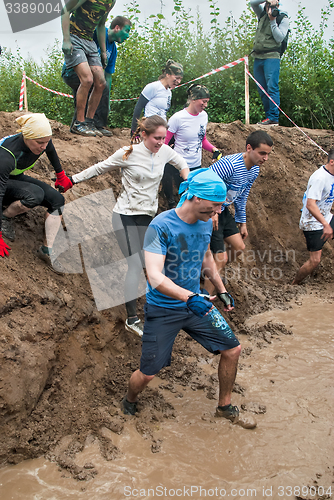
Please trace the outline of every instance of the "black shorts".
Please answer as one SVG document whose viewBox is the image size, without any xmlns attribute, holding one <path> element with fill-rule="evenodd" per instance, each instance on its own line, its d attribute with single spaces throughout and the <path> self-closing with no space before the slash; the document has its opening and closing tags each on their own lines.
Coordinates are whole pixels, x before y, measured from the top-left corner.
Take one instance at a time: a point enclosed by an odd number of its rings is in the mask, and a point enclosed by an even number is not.
<svg viewBox="0 0 334 500">
<path fill-rule="evenodd" d="M 211 238 L 210 249 L 214 254 L 218 253 L 225 252 L 225 246 L 224 239 L 235 234 L 239 233 L 237 225 L 234 218 L 227 207 L 218 215 L 218 230 L 214 230 Z"/>
<path fill-rule="evenodd" d="M 321 238 L 324 230 L 320 229 L 322 230 L 304 231 L 303 230 L 307 245 L 308 252 L 314 252 L 318 251 L 322 249 L 326 241 L 325 240 Z M 334 232 L 334 215 L 330 221 L 330 225 Z"/>
</svg>

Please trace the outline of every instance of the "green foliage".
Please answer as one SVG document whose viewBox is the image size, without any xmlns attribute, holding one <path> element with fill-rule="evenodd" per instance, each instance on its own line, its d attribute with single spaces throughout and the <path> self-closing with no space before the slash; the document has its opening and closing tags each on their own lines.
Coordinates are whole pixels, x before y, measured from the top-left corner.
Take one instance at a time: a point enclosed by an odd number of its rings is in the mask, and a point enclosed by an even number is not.
<svg viewBox="0 0 334 500">
<path fill-rule="evenodd" d="M 182 0 L 173 0 L 173 11 L 170 23 L 164 18 L 162 2 L 160 13 L 150 15 L 144 22 L 140 22 L 141 14 L 138 0 L 131 0 L 127 6 L 124 15 L 130 18 L 133 24 L 130 37 L 123 45 L 118 45 L 118 56 L 112 88 L 112 99 L 137 98 L 146 84 L 157 79 L 166 62 L 170 58 L 182 63 L 184 68 L 184 82 L 188 82 L 218 67 L 251 53 L 257 23 L 257 19 L 249 6 L 237 20 L 231 14 L 221 26 L 219 21 L 220 11 L 218 0 L 206 0 L 211 20 L 208 32 L 204 30 L 199 14 L 194 14 L 184 7 Z M 328 0 L 327 7 L 321 10 L 321 21 L 317 30 L 305 15 L 305 8 L 300 8 L 297 19 L 291 27 L 288 48 L 282 59 L 280 81 L 281 107 L 290 118 L 299 125 L 312 128 L 334 128 L 334 38 L 326 42 L 325 35 L 329 17 L 334 8 L 334 0 Z M 1 79 L 0 110 L 11 111 L 18 109 L 19 95 L 23 69 L 28 76 L 47 87 L 65 93 L 71 93 L 71 89 L 62 81 L 61 74 L 63 59 L 60 44 L 57 40 L 53 47 L 46 50 L 46 56 L 40 64 L 30 59 L 23 59 L 19 52 L 14 55 L 6 49 L 0 59 L 0 75 Z M 198 81 L 209 88 L 211 97 L 208 111 L 210 122 L 231 122 L 245 117 L 244 102 L 244 64 L 235 67 Z M 54 95 L 27 81 L 29 111 L 46 112 L 48 117 L 69 124 L 73 113 L 73 103 L 71 99 Z M 135 101 L 111 102 L 110 127 L 130 127 Z M 263 108 L 254 82 L 250 80 L 250 117 L 252 124 L 263 118 Z M 173 91 L 171 114 L 183 108 L 187 98 L 185 85 Z M 283 115 L 280 122 L 285 125 L 292 125 Z M 253 60 L 250 56 L 249 65 L 252 74 Z"/>
<path fill-rule="evenodd" d="M 25 71 L 27 76 L 46 87 L 64 93 L 71 94 L 71 89 L 62 81 L 61 74 L 63 59 L 59 42 L 56 40 L 54 46 L 46 51 L 47 57 L 39 64 L 30 58 L 24 60 L 18 51 L 16 55 L 5 49 L 0 59 L 0 74 L 1 82 L 0 105 L 0 110 L 10 112 L 18 109 L 19 105 L 19 98 L 23 71 Z M 70 123 L 73 112 L 73 104 L 72 99 L 66 97 L 58 96 L 44 90 L 27 80 L 28 110 L 35 112 L 43 112 L 50 118 L 65 123 Z"/>
</svg>

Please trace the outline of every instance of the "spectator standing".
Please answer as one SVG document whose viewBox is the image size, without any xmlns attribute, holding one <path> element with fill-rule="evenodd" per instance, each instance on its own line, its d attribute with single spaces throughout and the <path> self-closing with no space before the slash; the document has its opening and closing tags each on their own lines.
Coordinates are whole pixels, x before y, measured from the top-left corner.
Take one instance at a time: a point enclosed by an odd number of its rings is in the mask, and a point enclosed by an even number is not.
<svg viewBox="0 0 334 500">
<path fill-rule="evenodd" d="M 279 107 L 280 103 L 279 80 L 281 51 L 282 43 L 287 35 L 289 28 L 289 22 L 287 13 L 279 10 L 279 1 L 275 0 L 250 0 L 250 4 L 258 19 L 258 24 L 253 46 L 252 54 L 254 58 L 254 77 Z M 265 119 L 258 123 L 264 125 L 279 125 L 279 110 L 271 100 L 270 100 L 258 86 L 258 90 L 264 107 L 265 115 Z"/>
<path fill-rule="evenodd" d="M 63 43 L 62 47 L 65 57 L 65 62 L 68 69 L 73 68 L 81 82 L 77 91 L 76 100 L 77 118 L 71 128 L 78 134 L 88 136 L 102 135 L 94 125 L 94 116 L 106 84 L 103 68 L 107 67 L 107 59 L 105 33 L 105 24 L 108 14 L 115 4 L 116 0 L 69 0 L 62 10 L 61 19 L 63 35 Z M 96 44 L 93 39 L 95 28 L 100 49 L 99 55 Z M 88 95 L 93 83 L 93 88 L 90 96 Z"/>
<path fill-rule="evenodd" d="M 110 95 L 112 80 L 112 75 L 115 71 L 115 67 L 117 56 L 117 47 L 116 43 L 122 43 L 127 40 L 130 35 L 131 26 L 131 22 L 128 18 L 121 16 L 116 16 L 112 21 L 109 28 L 105 28 L 106 40 L 105 38 L 107 58 L 108 62 L 104 70 L 104 74 L 106 81 L 106 85 L 103 90 L 102 96 L 94 116 L 94 126 L 101 134 L 108 137 L 112 136 L 112 132 L 107 129 L 108 119 L 110 108 Z M 76 94 L 80 84 L 79 78 L 73 68 L 68 69 L 65 62 L 62 71 L 62 77 L 65 83 L 71 87 L 73 91 L 74 103 L 75 109 L 76 107 Z M 74 134 L 77 131 L 73 127 L 77 117 L 76 109 L 75 110 L 70 129 Z M 93 38 L 98 48 L 99 53 L 101 53 L 95 29 Z"/>
</svg>

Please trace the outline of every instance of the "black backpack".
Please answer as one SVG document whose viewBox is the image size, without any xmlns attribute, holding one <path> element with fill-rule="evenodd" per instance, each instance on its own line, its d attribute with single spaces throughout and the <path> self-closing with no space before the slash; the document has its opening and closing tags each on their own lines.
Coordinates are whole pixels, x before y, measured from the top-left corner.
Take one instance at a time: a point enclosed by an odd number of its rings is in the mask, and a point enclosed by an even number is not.
<svg viewBox="0 0 334 500">
<path fill-rule="evenodd" d="M 290 29 L 289 29 L 285 37 L 281 43 L 280 49 L 279 53 L 281 58 L 287 48 L 289 33 L 290 33 Z M 279 12 L 278 16 L 276 18 L 276 22 L 278 26 L 279 26 L 284 17 L 288 17 L 287 14 Z M 266 13 L 266 12 L 267 11 L 263 10 L 260 16 L 260 20 Z M 267 50 L 259 52 L 258 50 L 258 53 L 264 53 L 273 51 L 269 49 Z"/>
</svg>

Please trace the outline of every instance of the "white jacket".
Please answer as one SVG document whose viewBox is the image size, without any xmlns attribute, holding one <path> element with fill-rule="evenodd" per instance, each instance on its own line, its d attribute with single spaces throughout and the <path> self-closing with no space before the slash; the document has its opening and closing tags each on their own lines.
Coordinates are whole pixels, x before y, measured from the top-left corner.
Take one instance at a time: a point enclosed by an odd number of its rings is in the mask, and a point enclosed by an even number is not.
<svg viewBox="0 0 334 500">
<path fill-rule="evenodd" d="M 163 175 L 165 163 L 171 163 L 180 171 L 188 167 L 187 162 L 177 153 L 173 149 L 166 145 L 162 145 L 158 153 L 153 153 L 145 147 L 144 143 L 133 145 L 133 151 L 126 160 L 123 160 L 123 155 L 129 147 L 121 148 L 104 161 L 96 164 L 73 176 L 74 183 L 78 183 L 84 181 L 118 167 L 122 169 L 122 190 L 117 200 L 114 210 L 117 213 L 125 215 L 149 215 L 154 217 L 158 209 L 158 191 L 160 182 Z"/>
</svg>

